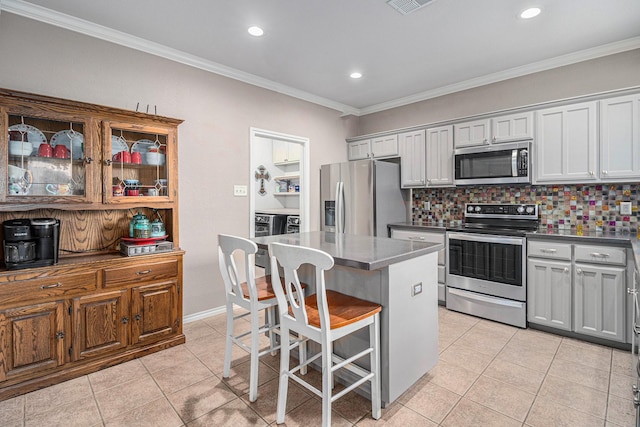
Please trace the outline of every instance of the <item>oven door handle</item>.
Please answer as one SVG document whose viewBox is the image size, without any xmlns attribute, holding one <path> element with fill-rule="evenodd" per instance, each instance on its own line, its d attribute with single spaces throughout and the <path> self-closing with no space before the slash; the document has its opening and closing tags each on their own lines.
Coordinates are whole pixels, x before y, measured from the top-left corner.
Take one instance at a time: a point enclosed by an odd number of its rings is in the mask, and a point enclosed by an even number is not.
<svg viewBox="0 0 640 427">
<path fill-rule="evenodd" d="M 497 243 L 523 246 L 525 239 L 521 237 L 515 237 L 499 236 L 483 234 L 476 234 L 457 232 L 448 232 L 446 237 L 450 240 L 461 240 L 479 242 Z"/>
<path fill-rule="evenodd" d="M 463 298 L 477 300 L 477 301 L 489 303 L 495 305 L 500 305 L 508 307 L 517 308 L 522 308 L 524 305 L 524 303 L 516 301 L 507 300 L 500 298 L 493 298 L 471 292 L 467 292 L 460 290 L 454 288 L 448 287 L 448 292 L 455 295 L 459 296 Z"/>
</svg>

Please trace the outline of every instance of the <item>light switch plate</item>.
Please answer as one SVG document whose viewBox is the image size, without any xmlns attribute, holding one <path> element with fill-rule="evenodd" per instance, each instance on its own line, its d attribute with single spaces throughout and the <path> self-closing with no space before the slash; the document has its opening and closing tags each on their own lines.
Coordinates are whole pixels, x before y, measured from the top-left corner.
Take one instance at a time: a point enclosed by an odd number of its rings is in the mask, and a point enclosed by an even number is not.
<svg viewBox="0 0 640 427">
<path fill-rule="evenodd" d="M 620 205 L 620 214 L 625 215 L 631 215 L 632 211 L 632 203 L 630 202 L 621 202 Z"/>
<path fill-rule="evenodd" d="M 247 186 L 245 185 L 234 185 L 234 196 L 247 196 Z"/>
</svg>

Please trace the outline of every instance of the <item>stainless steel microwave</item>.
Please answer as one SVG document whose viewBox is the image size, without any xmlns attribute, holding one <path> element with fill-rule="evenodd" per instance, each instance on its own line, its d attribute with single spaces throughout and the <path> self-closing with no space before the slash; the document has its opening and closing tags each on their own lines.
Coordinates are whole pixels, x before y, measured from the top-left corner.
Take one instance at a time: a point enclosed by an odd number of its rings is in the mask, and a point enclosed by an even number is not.
<svg viewBox="0 0 640 427">
<path fill-rule="evenodd" d="M 464 148 L 454 150 L 454 159 L 455 185 L 462 185 L 531 183 L 531 140 L 518 142 L 495 144 Z"/>
</svg>

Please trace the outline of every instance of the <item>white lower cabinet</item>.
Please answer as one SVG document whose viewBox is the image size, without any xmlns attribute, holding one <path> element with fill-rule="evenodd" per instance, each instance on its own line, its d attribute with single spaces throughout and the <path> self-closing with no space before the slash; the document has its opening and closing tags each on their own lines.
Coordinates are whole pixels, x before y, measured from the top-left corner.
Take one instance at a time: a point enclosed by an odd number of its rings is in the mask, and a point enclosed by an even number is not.
<svg viewBox="0 0 640 427">
<path fill-rule="evenodd" d="M 586 245 L 544 240 L 528 240 L 527 285 L 527 322 L 562 330 L 618 342 L 628 342 L 625 326 L 627 318 L 626 263 L 626 250 L 620 247 L 597 245 Z"/>
<path fill-rule="evenodd" d="M 391 232 L 390 237 L 393 238 L 405 240 L 426 242 L 435 243 L 440 243 L 444 245 L 445 241 L 445 232 L 431 231 L 426 231 L 411 229 L 399 229 L 392 226 L 390 226 Z M 445 276 L 446 256 L 446 252 L 444 248 L 438 251 L 438 301 L 444 303 L 445 301 L 446 295 L 446 280 Z"/>
<path fill-rule="evenodd" d="M 574 270 L 574 331 L 580 333 L 616 341 L 625 342 L 625 337 L 624 321 L 625 317 L 625 269 L 621 267 L 613 267 L 576 263 Z"/>
<path fill-rule="evenodd" d="M 572 297 L 571 274 L 571 263 L 564 261 L 556 261 L 528 258 L 528 292 L 527 301 L 528 321 L 568 331 L 572 330 Z"/>
</svg>

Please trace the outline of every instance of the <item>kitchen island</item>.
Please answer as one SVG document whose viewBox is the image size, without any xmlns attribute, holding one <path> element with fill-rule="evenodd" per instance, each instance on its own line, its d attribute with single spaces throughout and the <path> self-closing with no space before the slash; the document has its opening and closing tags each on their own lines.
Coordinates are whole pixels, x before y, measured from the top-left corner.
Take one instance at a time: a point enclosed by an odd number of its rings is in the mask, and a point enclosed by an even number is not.
<svg viewBox="0 0 640 427">
<path fill-rule="evenodd" d="M 406 241 L 379 237 L 362 236 L 325 232 L 302 233 L 253 238 L 259 248 L 265 249 L 273 242 L 302 246 L 322 250 L 334 257 L 335 266 L 325 274 L 327 288 L 360 298 L 381 304 L 382 308 L 380 321 L 381 353 L 381 378 L 383 407 L 395 400 L 421 377 L 437 364 L 438 354 L 437 252 L 443 248 L 442 244 Z M 336 342 L 333 350 L 341 356 L 354 354 L 367 346 L 369 337 L 366 331 Z M 302 270 L 300 279 L 309 285 L 309 293 L 315 292 L 312 271 Z M 339 381 L 350 382 L 354 380 L 346 370 L 335 373 Z M 369 395 L 368 382 L 361 387 L 363 394 Z M 360 359 L 359 364 L 368 369 L 368 361 Z"/>
</svg>

